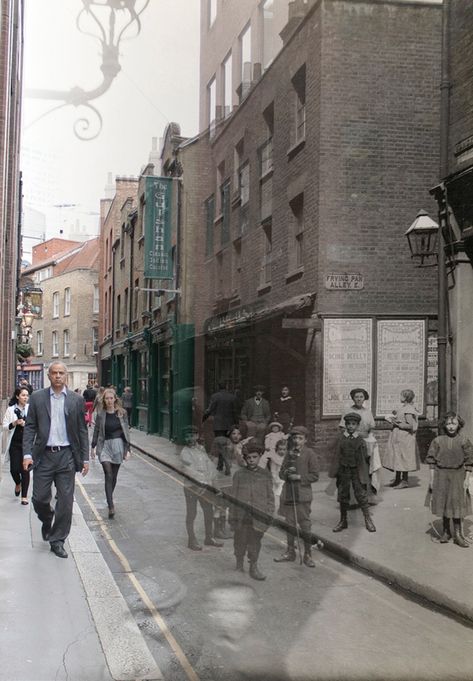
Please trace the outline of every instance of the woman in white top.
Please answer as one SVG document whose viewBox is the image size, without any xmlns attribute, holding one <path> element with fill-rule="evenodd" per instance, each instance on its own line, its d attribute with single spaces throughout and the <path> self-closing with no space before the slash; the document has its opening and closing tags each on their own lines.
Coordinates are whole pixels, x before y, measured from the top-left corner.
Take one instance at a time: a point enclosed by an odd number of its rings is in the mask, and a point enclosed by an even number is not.
<svg viewBox="0 0 473 681">
<path fill-rule="evenodd" d="M 18 387 L 15 391 L 12 403 L 6 410 L 3 421 L 3 429 L 8 431 L 8 440 L 5 452 L 5 460 L 10 460 L 10 472 L 15 484 L 15 496 L 21 496 L 21 505 L 28 505 L 28 491 L 30 479 L 30 474 L 29 470 L 23 470 L 23 434 L 28 408 L 29 391 L 25 388 Z"/>
</svg>

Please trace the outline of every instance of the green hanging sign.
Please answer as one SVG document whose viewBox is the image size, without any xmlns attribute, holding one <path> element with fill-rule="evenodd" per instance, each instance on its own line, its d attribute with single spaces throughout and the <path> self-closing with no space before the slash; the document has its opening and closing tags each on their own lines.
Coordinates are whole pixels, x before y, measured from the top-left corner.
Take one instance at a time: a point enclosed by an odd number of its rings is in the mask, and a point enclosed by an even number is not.
<svg viewBox="0 0 473 681">
<path fill-rule="evenodd" d="M 172 178 L 154 177 L 146 177 L 145 196 L 144 232 L 145 238 L 144 277 L 152 279 L 173 279 L 173 268 L 171 248 L 171 222 Z"/>
</svg>

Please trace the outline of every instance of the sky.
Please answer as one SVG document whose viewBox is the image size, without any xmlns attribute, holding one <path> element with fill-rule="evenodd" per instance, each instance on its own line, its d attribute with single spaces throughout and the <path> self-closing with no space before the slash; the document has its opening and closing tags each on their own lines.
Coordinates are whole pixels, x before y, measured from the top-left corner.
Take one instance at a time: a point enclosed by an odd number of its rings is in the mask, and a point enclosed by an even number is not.
<svg viewBox="0 0 473 681">
<path fill-rule="evenodd" d="M 22 148 L 22 165 L 24 181 L 24 258 L 29 260 L 32 246 L 38 243 L 38 237 L 68 236 L 79 229 L 85 236 L 97 234 L 100 199 L 104 197 L 108 174 L 136 176 L 147 162 L 154 137 L 161 138 L 167 124 L 172 121 L 180 123 L 182 135 L 193 136 L 198 132 L 199 25 L 200 0 L 151 0 L 141 16 L 141 32 L 136 36 L 136 22 L 128 31 L 120 43 L 119 52 L 120 71 L 108 90 L 92 102 L 102 117 L 101 128 L 94 113 L 83 107 L 61 106 L 74 88 L 81 88 L 85 91 L 95 90 L 102 82 L 101 61 L 101 45 L 98 39 L 80 32 L 75 23 L 86 2 L 82 0 L 26 0 Z M 104 26 L 109 27 L 110 9 L 102 5 L 112 0 L 87 0 Z M 84 12 L 79 23 L 82 28 L 97 35 L 97 27 Z M 100 131 L 92 141 L 79 140 L 74 132 L 75 124 L 86 135 Z M 119 0 L 139 12 L 147 0 Z M 127 14 L 122 10 L 116 13 L 116 28 L 121 28 Z M 89 118 L 90 128 L 84 131 L 79 119 Z"/>
</svg>

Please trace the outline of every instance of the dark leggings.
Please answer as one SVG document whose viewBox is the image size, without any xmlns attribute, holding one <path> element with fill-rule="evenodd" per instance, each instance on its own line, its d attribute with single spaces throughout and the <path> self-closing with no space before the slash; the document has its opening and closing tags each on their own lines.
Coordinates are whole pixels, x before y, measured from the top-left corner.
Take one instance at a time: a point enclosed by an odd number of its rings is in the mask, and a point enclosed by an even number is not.
<svg viewBox="0 0 473 681">
<path fill-rule="evenodd" d="M 12 445 L 9 452 L 10 458 L 10 473 L 16 485 L 21 485 L 21 495 L 24 499 L 27 497 L 30 480 L 30 471 L 23 471 L 23 456 L 22 447 L 16 448 Z"/>
<path fill-rule="evenodd" d="M 116 464 L 109 462 L 102 462 L 102 467 L 104 472 L 105 480 L 105 491 L 107 502 L 108 507 L 111 508 L 114 506 L 113 501 L 113 492 L 115 488 L 120 464 Z"/>
</svg>

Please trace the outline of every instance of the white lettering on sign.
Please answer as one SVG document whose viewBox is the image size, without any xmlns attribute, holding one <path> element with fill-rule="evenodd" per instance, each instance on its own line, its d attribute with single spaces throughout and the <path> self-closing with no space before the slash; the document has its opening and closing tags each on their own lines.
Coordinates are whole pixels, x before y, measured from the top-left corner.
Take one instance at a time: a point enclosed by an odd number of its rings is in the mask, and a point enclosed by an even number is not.
<svg viewBox="0 0 473 681">
<path fill-rule="evenodd" d="M 325 276 L 325 288 L 329 290 L 360 290 L 364 288 L 364 279 L 361 274 L 353 273 L 330 273 Z"/>
</svg>

